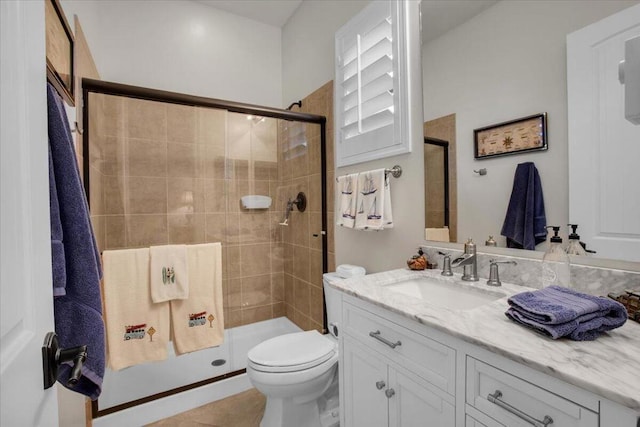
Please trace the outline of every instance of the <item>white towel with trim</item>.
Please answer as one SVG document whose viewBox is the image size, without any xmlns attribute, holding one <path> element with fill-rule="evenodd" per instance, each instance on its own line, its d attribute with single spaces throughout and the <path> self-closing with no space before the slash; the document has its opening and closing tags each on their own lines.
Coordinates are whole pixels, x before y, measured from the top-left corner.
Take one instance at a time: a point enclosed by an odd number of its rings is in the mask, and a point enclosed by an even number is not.
<svg viewBox="0 0 640 427">
<path fill-rule="evenodd" d="M 192 245 L 187 246 L 188 263 L 190 282 L 190 294 L 188 299 L 170 301 L 174 348 L 177 355 L 191 352 L 219 345 L 224 341 L 224 324 L 222 278 L 222 256 L 221 243 L 215 243 Z"/>
<path fill-rule="evenodd" d="M 103 271 L 104 313 L 107 336 L 107 356 L 108 366 L 115 371 L 145 362 L 166 360 L 167 356 L 167 346 L 170 335 L 170 326 L 169 303 L 153 304 L 149 292 L 149 248 L 140 249 L 108 250 L 103 251 Z"/>
<path fill-rule="evenodd" d="M 357 190 L 358 174 L 350 174 L 338 177 L 338 184 L 339 198 L 338 211 L 336 214 L 336 221 L 337 225 L 349 228 L 353 228 L 355 223 L 356 211 Z"/>
<path fill-rule="evenodd" d="M 187 252 L 186 245 L 167 245 L 163 246 L 153 246 L 149 248 L 150 256 L 150 291 L 153 302 L 158 303 L 178 299 L 185 299 L 189 297 L 189 274 L 187 266 Z"/>
<path fill-rule="evenodd" d="M 378 169 L 376 170 L 360 173 L 358 179 L 358 195 L 355 228 L 359 230 L 381 230 L 389 228 L 393 228 L 393 223 L 391 203 L 390 185 L 384 169 Z"/>
</svg>

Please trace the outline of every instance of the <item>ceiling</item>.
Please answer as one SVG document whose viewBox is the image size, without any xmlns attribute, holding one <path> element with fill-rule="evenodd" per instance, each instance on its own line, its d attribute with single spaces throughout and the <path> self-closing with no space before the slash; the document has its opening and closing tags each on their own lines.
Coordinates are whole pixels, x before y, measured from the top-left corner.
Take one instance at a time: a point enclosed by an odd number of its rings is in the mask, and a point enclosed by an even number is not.
<svg viewBox="0 0 640 427">
<path fill-rule="evenodd" d="M 195 0 L 198 2 L 234 14 L 267 24 L 281 28 L 293 14 L 303 0 L 207 0 Z"/>
<path fill-rule="evenodd" d="M 423 43 L 427 43 L 443 34 L 449 30 L 465 22 L 497 2 L 497 0 L 422 0 Z M 320 1 L 317 0 L 195 0 L 200 3 L 260 22 L 281 28 L 294 13 L 303 1 Z"/>
</svg>

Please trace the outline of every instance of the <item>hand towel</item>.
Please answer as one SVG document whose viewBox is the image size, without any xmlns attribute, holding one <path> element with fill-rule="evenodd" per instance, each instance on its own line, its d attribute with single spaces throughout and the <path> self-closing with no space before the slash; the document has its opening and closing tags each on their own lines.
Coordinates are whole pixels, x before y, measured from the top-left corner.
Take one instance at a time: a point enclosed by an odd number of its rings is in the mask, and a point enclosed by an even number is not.
<svg viewBox="0 0 640 427">
<path fill-rule="evenodd" d="M 566 336 L 574 340 L 592 340 L 597 338 L 601 333 L 621 326 L 626 322 L 627 312 L 623 305 L 611 299 L 584 294 L 570 289 L 557 286 L 552 286 L 540 290 L 520 293 L 509 298 L 510 307 L 505 314 L 511 319 L 519 323 L 532 328 L 555 339 Z"/>
<path fill-rule="evenodd" d="M 357 192 L 357 186 L 358 174 L 351 174 L 338 177 L 338 184 L 339 198 L 338 211 L 336 215 L 337 225 L 349 228 L 353 228 L 355 223 Z"/>
<path fill-rule="evenodd" d="M 441 228 L 425 228 L 425 239 L 431 241 L 450 242 L 450 236 L 448 227 Z"/>
<path fill-rule="evenodd" d="M 361 230 L 382 230 L 386 228 L 393 228 L 393 223 L 391 206 L 390 186 L 384 168 L 367 172 L 360 173 L 358 177 L 358 200 L 356 201 L 357 207 L 355 222 L 355 228 Z"/>
<path fill-rule="evenodd" d="M 154 303 L 159 303 L 176 299 L 186 299 L 189 295 L 189 277 L 187 265 L 187 254 L 186 245 L 168 245 L 164 246 L 154 246 L 150 247 L 150 284 L 151 296 Z"/>
<path fill-rule="evenodd" d="M 541 182 L 538 171 L 533 162 L 527 162 L 517 165 L 510 200 L 501 232 L 503 236 L 507 237 L 507 247 L 534 250 L 536 245 L 545 241 L 547 235 L 544 202 Z"/>
<path fill-rule="evenodd" d="M 224 324 L 222 286 L 222 259 L 220 243 L 187 245 L 187 254 L 190 284 L 189 298 L 185 300 L 174 300 L 170 301 L 174 348 L 177 355 L 219 345 L 224 341 Z"/>
<path fill-rule="evenodd" d="M 67 382 L 71 371 L 71 364 L 63 364 L 58 371 L 58 379 L 65 387 L 89 397 L 94 400 L 100 396 L 105 366 L 105 336 L 100 288 L 101 267 L 99 255 L 90 221 L 89 212 L 80 176 L 67 115 L 61 98 L 49 83 L 47 89 L 47 106 L 50 159 L 49 163 L 50 189 L 50 217 L 52 228 L 52 266 L 54 290 L 54 308 L 55 328 L 61 348 L 87 345 L 87 358 L 83 364 L 79 381 L 75 386 L 69 386 Z"/>
<path fill-rule="evenodd" d="M 169 302 L 154 304 L 149 293 L 149 248 L 140 249 L 108 250 L 103 252 L 104 272 L 104 291 L 108 348 L 108 363 L 110 368 L 118 370 L 145 362 L 165 360 L 167 356 L 167 346 L 170 335 L 170 325 Z"/>
</svg>

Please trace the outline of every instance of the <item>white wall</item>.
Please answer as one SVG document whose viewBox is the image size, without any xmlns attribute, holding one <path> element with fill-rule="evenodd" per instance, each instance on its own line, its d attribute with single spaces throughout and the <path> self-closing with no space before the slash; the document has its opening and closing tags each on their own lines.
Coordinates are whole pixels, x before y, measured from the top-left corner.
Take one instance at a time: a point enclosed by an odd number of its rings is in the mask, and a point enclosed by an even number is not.
<svg viewBox="0 0 640 427">
<path fill-rule="evenodd" d="M 567 34 L 638 2 L 634 1 L 503 1 L 423 47 L 424 118 L 429 120 L 455 112 L 457 129 L 458 233 L 460 242 L 469 237 L 482 244 L 489 235 L 499 236 L 510 196 L 515 168 L 519 162 L 534 161 L 541 176 L 548 224 L 561 225 L 565 231 L 568 218 L 566 43 Z M 548 115 L 548 151 L 481 160 L 473 160 L 473 129 L 546 111 Z M 486 167 L 489 173 L 481 178 L 472 170 Z M 504 237 L 498 243 L 504 246 Z"/>
<path fill-rule="evenodd" d="M 64 12 L 72 23 L 73 13 L 78 15 L 102 79 L 134 85 L 202 96 L 275 107 L 280 107 L 282 103 L 281 32 L 279 28 L 244 18 L 193 1 L 89 0 L 62 0 Z"/>
<path fill-rule="evenodd" d="M 359 0 L 355 1 L 351 0 L 327 0 L 325 1 L 304 1 L 285 25 L 282 30 L 282 47 L 283 107 L 303 98 L 334 78 L 334 36 L 336 31 L 370 2 Z"/>
<path fill-rule="evenodd" d="M 405 266 L 405 261 L 414 253 L 422 239 L 424 226 L 423 153 L 421 95 L 421 72 L 419 61 L 413 65 L 417 72 L 411 75 L 410 114 L 414 118 L 410 133 L 413 143 L 412 153 L 336 169 L 336 176 L 354 172 L 400 165 L 403 169 L 402 177 L 391 181 L 394 229 L 377 232 L 336 228 L 335 235 L 336 264 L 349 263 L 364 266 L 368 272 L 377 272 Z M 334 35 L 337 30 L 368 3 L 364 1 L 349 2 L 345 1 L 307 1 L 302 4 L 283 29 L 283 99 L 287 102 L 302 98 L 334 77 Z M 420 55 L 419 39 L 411 45 L 416 58 Z M 411 17 L 417 22 L 417 13 Z"/>
</svg>

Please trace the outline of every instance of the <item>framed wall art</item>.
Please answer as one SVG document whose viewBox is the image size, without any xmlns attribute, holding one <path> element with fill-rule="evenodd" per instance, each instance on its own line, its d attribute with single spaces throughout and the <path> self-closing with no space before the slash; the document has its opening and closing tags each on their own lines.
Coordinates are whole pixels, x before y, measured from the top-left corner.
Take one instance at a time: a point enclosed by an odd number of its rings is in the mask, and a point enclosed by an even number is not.
<svg viewBox="0 0 640 427">
<path fill-rule="evenodd" d="M 497 124 L 474 130 L 474 144 L 475 148 L 474 155 L 475 159 L 481 159 L 525 152 L 547 150 L 548 146 L 547 137 L 547 113 L 541 113 L 514 120 Z"/>
</svg>

